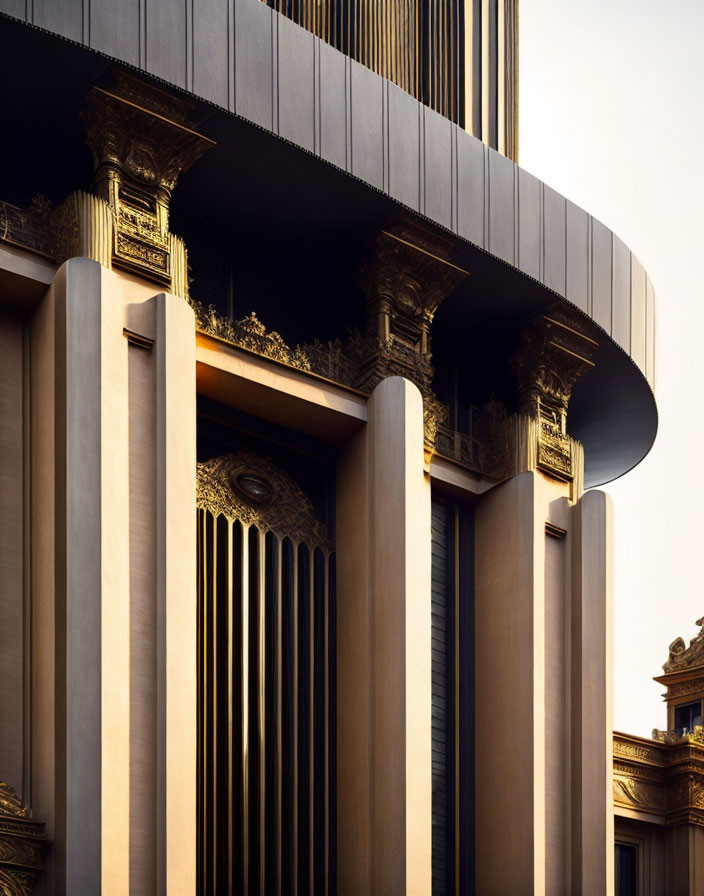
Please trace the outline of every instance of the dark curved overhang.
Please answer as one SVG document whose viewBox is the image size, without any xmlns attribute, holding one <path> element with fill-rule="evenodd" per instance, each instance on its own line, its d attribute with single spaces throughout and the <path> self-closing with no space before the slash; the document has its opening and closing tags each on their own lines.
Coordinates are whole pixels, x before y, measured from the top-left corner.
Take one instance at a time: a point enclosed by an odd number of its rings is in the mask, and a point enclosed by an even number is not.
<svg viewBox="0 0 704 896">
<path fill-rule="evenodd" d="M 219 144 L 184 178 L 177 202 L 197 201 L 213 220 L 227 221 L 233 207 L 254 226 L 266 226 L 270 241 L 289 239 L 306 224 L 306 239 L 325 245 L 336 232 L 354 245 L 373 224 L 402 206 L 459 236 L 466 247 L 454 261 L 472 274 L 437 314 L 472 327 L 515 319 L 559 300 L 573 305 L 603 331 L 595 367 L 574 389 L 569 416 L 570 432 L 585 444 L 585 484 L 599 485 L 624 473 L 640 461 L 651 447 L 657 428 L 657 412 L 651 387 L 654 380 L 654 293 L 646 271 L 624 243 L 603 224 L 522 169 L 380 77 L 325 44 L 257 0 L 232 0 L 209 4 L 207 14 L 194 11 L 188 0 L 149 2 L 149 16 L 141 18 L 139 5 L 115 4 L 113 0 L 55 0 L 50 4 L 34 4 L 33 25 L 138 68 L 203 100 L 200 130 Z M 63 59 L 57 47 L 55 84 L 42 84 L 48 110 L 52 91 L 68 78 L 83 91 L 106 64 L 94 52 Z M 0 10 L 27 22 L 24 2 L 0 0 Z M 16 29 L 5 19 L 6 40 L 20 53 Z M 262 221 L 261 208 L 274 201 L 277 215 Z"/>
</svg>

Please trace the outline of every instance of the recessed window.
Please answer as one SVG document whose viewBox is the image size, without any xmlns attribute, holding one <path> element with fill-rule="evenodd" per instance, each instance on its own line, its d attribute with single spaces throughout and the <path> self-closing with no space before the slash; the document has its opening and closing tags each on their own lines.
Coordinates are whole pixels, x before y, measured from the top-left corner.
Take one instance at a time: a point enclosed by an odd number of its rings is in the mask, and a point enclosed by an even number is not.
<svg viewBox="0 0 704 896">
<path fill-rule="evenodd" d="M 615 845 L 615 896 L 637 896 L 637 846 L 633 844 L 617 843 Z"/>
<path fill-rule="evenodd" d="M 690 703 L 681 705 L 675 707 L 675 718 L 674 727 L 676 731 L 681 733 L 685 731 L 692 732 L 695 726 L 702 726 L 702 712 L 701 701 L 697 701 Z"/>
</svg>

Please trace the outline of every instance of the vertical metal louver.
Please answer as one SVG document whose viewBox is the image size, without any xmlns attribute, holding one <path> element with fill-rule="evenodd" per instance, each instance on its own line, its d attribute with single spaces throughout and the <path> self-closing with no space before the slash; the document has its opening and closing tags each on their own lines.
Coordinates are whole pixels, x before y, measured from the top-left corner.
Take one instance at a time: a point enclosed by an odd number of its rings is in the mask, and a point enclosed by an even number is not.
<svg viewBox="0 0 704 896">
<path fill-rule="evenodd" d="M 432 714 L 432 896 L 474 893 L 474 545 L 473 512 L 471 507 L 447 502 L 434 497 L 431 510 L 431 538 Z"/>
<path fill-rule="evenodd" d="M 271 7 L 378 74 L 390 80 L 411 95 L 515 161 L 517 157 L 518 61 L 518 0 L 263 0 Z"/>
<path fill-rule="evenodd" d="M 454 746 L 453 742 L 454 692 L 454 652 L 453 648 L 454 616 L 454 584 L 451 573 L 453 528 L 450 507 L 433 500 L 431 516 L 432 570 L 431 601 L 432 623 L 432 867 L 432 896 L 441 896 L 452 891 L 452 821 L 454 801 L 453 778 Z"/>
<path fill-rule="evenodd" d="M 242 451 L 198 465 L 198 719 L 198 890 L 199 894 L 264 893 L 334 893 L 334 745 L 331 734 L 334 730 L 334 620 L 335 570 L 333 549 L 308 500 L 286 474 L 251 453 Z"/>
</svg>

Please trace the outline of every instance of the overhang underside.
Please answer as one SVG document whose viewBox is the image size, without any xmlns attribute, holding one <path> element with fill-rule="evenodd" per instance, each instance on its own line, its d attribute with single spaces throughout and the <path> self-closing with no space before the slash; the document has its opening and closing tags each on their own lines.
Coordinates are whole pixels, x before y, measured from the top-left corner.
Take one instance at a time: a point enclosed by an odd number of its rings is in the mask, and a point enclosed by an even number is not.
<svg viewBox="0 0 704 896">
<path fill-rule="evenodd" d="M 301 335 L 326 339 L 345 335 L 339 321 L 358 322 L 363 302 L 354 277 L 366 240 L 387 218 L 407 208 L 365 182 L 244 119 L 199 100 L 193 117 L 198 130 L 217 143 L 181 180 L 174 196 L 171 229 L 189 241 L 207 243 L 240 259 L 250 278 L 266 282 L 272 305 L 285 304 L 288 313 L 280 327 L 286 340 L 296 342 Z M 26 205 L 34 193 L 43 193 L 58 203 L 71 191 L 90 186 L 91 160 L 85 144 L 79 111 L 88 88 L 110 63 L 106 56 L 5 18 L 0 20 L 0 71 L 6 88 L 0 97 L 1 120 L 11 123 L 11 138 L 0 143 L 0 198 Z M 529 275 L 465 240 L 453 262 L 471 274 L 437 311 L 433 349 L 437 360 L 443 352 L 461 352 L 473 358 L 466 375 L 478 378 L 478 394 L 490 394 L 494 372 L 504 367 L 511 340 L 504 334 L 513 333 L 526 317 L 565 299 Z M 585 485 L 594 487 L 619 477 L 638 463 L 649 451 L 658 428 L 654 396 L 643 374 L 623 349 L 601 329 L 594 368 L 575 386 L 569 408 L 568 431 L 585 445 Z M 235 296 L 235 317 L 248 314 L 247 295 Z"/>
</svg>

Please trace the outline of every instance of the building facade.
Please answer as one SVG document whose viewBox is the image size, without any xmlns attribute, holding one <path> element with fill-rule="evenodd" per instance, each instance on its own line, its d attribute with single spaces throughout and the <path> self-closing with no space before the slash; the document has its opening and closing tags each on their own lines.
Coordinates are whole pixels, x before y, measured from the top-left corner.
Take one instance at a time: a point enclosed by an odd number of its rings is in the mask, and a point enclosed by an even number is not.
<svg viewBox="0 0 704 896">
<path fill-rule="evenodd" d="M 614 790 L 616 857 L 616 896 L 655 896 L 667 894 L 689 896 L 701 892 L 704 882 L 704 741 L 702 725 L 702 700 L 704 696 L 704 631 L 700 630 L 687 646 L 680 636 L 672 642 L 662 675 L 654 679 L 666 687 L 667 726 L 665 730 L 653 729 L 652 738 L 642 738 L 616 732 L 614 736 Z M 696 624 L 701 627 L 704 622 L 701 618 Z"/>
<path fill-rule="evenodd" d="M 597 220 L 516 165 L 516 5 L 512 2 L 262 3 L 258 0 L 21 3 L 0 0 L 5 139 L 0 180 L 0 269 L 3 466 L 0 694 L 0 882 L 9 893 L 80 893 L 601 894 L 613 891 L 610 504 L 597 487 L 637 465 L 654 441 L 654 295 L 647 273 L 625 244 Z"/>
</svg>

